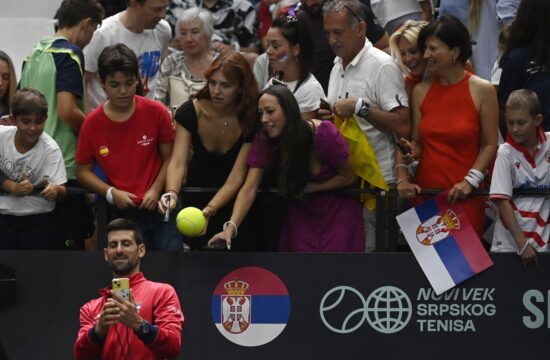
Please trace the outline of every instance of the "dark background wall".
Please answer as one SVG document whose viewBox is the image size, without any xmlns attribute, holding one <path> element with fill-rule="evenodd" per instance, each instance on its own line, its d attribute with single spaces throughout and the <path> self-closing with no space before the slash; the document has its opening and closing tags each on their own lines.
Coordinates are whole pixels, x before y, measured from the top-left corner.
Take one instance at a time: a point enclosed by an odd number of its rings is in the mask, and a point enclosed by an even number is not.
<svg viewBox="0 0 550 360">
<path fill-rule="evenodd" d="M 418 293 L 429 290 L 430 286 L 412 254 L 402 253 L 356 254 L 329 254 L 207 253 L 173 254 L 148 253 L 141 268 L 150 280 L 171 283 L 177 290 L 186 319 L 183 334 L 183 351 L 179 359 L 364 359 L 434 358 L 459 359 L 517 359 L 526 357 L 546 359 L 549 332 L 548 311 L 550 257 L 541 255 L 539 268 L 523 269 L 516 254 L 493 256 L 494 266 L 461 286 L 451 299 L 419 300 Z M 0 263 L 16 270 L 16 291 L 13 303 L 0 309 L 0 340 L 9 359 L 70 359 L 78 328 L 79 307 L 98 294 L 98 290 L 110 283 L 111 274 L 100 252 L 30 252 L 2 251 L 0 255 Z M 243 347 L 230 342 L 218 332 L 211 317 L 210 304 L 215 287 L 226 274 L 243 266 L 260 266 L 274 273 L 286 284 L 291 300 L 290 320 L 283 332 L 271 342 L 257 347 Z M 320 315 L 321 300 L 328 291 L 339 286 L 349 286 L 362 294 L 363 300 L 346 299 L 336 312 L 326 314 L 328 321 L 340 326 L 347 314 L 362 306 L 364 301 L 380 287 L 393 285 L 410 297 L 412 317 L 404 329 L 393 334 L 381 334 L 365 321 L 358 329 L 347 334 L 337 334 L 324 325 Z M 428 303 L 438 308 L 442 303 L 487 306 L 495 309 L 494 315 L 425 316 L 418 309 Z M 472 321 L 475 331 L 420 331 L 420 322 L 427 319 Z M 542 326 L 532 329 L 525 326 L 524 317 L 533 320 L 543 318 Z M 534 290 L 541 298 L 530 298 L 531 310 L 526 307 L 524 298 L 527 290 Z M 490 297 L 480 301 L 470 298 L 476 292 Z M 365 314 L 361 312 L 349 323 L 359 322 Z M 9 288 L 0 286 L 0 299 Z"/>
</svg>

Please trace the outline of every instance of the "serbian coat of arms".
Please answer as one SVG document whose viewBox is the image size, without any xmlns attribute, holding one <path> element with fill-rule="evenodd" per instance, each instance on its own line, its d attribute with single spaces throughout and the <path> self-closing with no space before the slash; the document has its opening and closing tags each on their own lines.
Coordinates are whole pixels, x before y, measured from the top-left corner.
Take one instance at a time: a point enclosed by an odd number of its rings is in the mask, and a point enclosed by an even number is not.
<svg viewBox="0 0 550 360">
<path fill-rule="evenodd" d="M 249 327 L 251 319 L 250 317 L 251 311 L 251 296 L 245 294 L 249 287 L 248 283 L 236 279 L 223 284 L 228 295 L 221 295 L 221 307 L 222 323 L 224 328 L 231 333 L 238 334 L 244 332 Z"/>
<path fill-rule="evenodd" d="M 456 229 L 460 229 L 460 220 L 456 213 L 449 209 L 448 209 L 445 214 L 433 216 L 418 226 L 416 233 L 417 240 L 424 245 L 432 245 L 444 239 L 450 235 L 451 230 Z"/>
</svg>

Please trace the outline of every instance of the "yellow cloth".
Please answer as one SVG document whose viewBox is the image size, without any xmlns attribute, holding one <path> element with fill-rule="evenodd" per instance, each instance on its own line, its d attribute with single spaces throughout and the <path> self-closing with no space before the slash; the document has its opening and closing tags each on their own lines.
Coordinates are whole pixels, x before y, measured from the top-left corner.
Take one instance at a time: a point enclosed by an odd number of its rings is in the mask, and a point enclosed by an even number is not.
<svg viewBox="0 0 550 360">
<path fill-rule="evenodd" d="M 334 123 L 349 145 L 350 149 L 350 155 L 353 162 L 356 175 L 361 179 L 360 183 L 362 189 L 368 186 L 372 188 L 377 188 L 388 191 L 389 187 L 383 176 L 376 158 L 374 151 L 370 145 L 367 138 L 358 125 L 354 114 L 354 116 L 343 119 L 337 116 L 334 117 Z M 369 210 L 373 210 L 376 206 L 376 197 L 371 194 L 363 193 L 360 198 L 364 204 Z"/>
</svg>

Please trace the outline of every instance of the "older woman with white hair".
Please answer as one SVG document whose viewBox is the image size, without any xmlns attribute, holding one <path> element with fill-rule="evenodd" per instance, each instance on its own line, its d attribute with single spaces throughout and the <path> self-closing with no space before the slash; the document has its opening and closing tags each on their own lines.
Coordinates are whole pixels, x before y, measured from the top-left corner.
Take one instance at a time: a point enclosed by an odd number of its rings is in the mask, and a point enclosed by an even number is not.
<svg viewBox="0 0 550 360">
<path fill-rule="evenodd" d="M 172 109 L 179 106 L 206 84 L 204 73 L 209 67 L 219 54 L 211 49 L 211 38 L 214 31 L 212 15 L 209 11 L 198 7 L 193 7 L 184 11 L 179 18 L 175 26 L 176 35 L 182 51 L 176 51 L 165 58 L 161 65 L 159 81 L 155 91 L 155 99 L 161 101 Z"/>
</svg>

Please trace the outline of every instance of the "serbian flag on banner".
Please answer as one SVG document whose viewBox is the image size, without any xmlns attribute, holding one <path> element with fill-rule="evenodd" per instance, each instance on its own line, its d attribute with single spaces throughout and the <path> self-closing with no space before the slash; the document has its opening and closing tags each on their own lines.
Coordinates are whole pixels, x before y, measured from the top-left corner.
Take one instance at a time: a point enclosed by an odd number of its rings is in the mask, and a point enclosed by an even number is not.
<svg viewBox="0 0 550 360">
<path fill-rule="evenodd" d="M 446 202 L 447 191 L 411 209 L 396 217 L 399 224 L 412 251 L 434 290 L 438 295 L 470 278 L 493 265 L 491 260 L 474 230 L 466 217 L 460 204 L 451 205 Z"/>
</svg>

